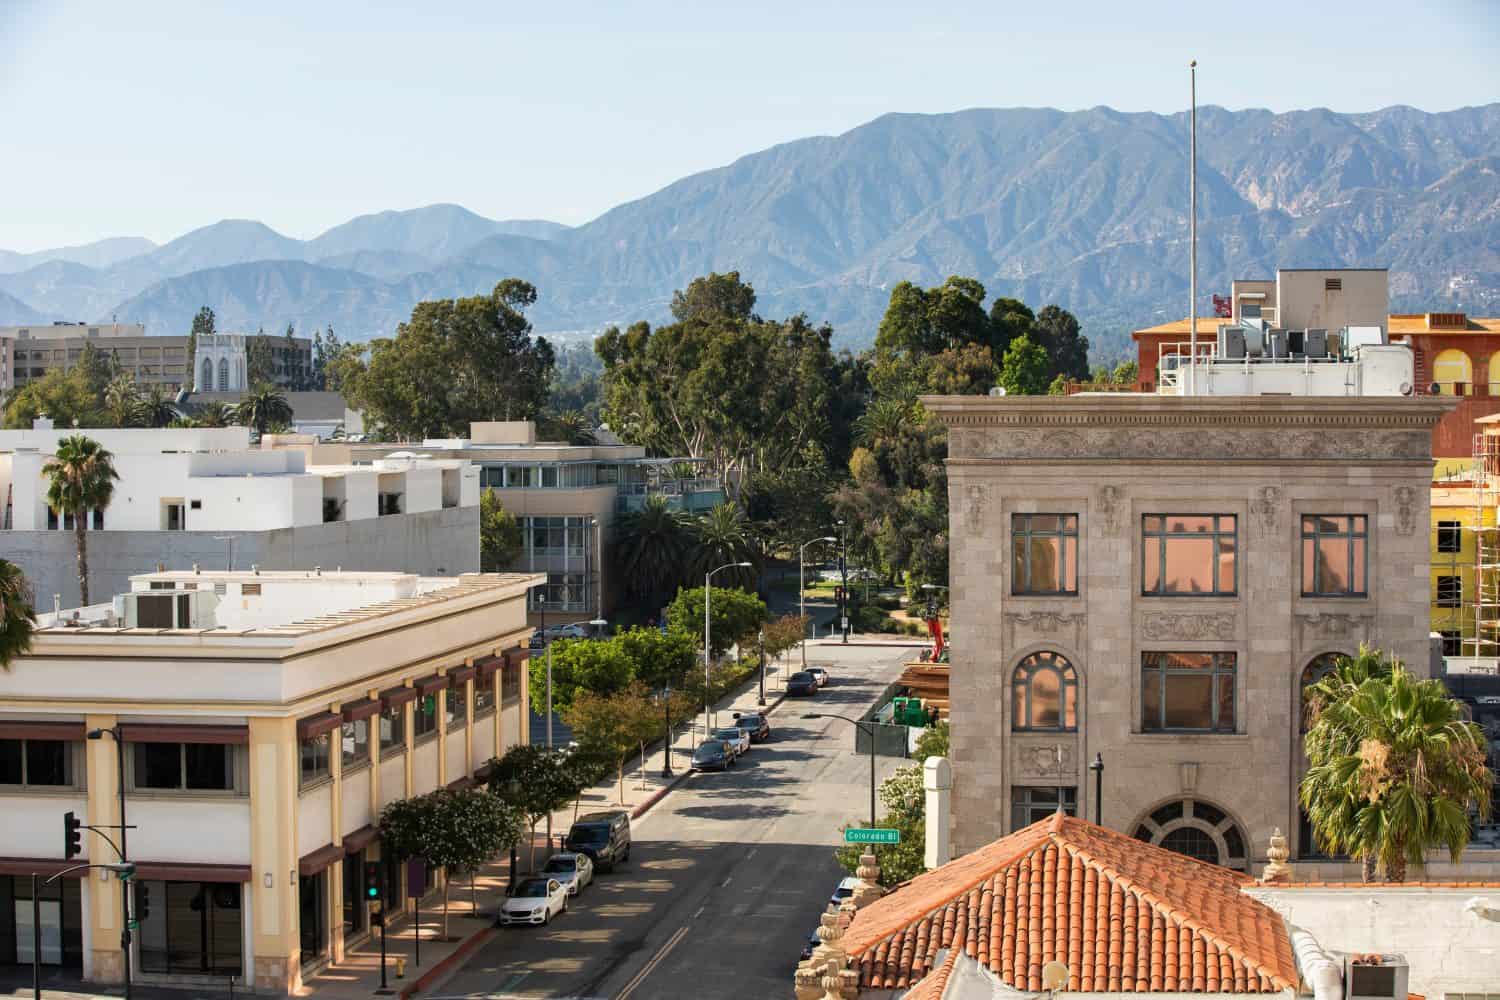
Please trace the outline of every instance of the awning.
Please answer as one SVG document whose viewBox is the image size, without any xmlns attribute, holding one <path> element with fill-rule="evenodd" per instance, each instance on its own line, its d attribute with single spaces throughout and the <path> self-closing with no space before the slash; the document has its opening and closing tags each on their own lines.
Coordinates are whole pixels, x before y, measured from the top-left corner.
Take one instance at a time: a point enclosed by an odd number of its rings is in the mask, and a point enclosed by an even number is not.
<svg viewBox="0 0 1500 1000">
<path fill-rule="evenodd" d="M 299 741 L 313 738 L 331 732 L 340 728 L 343 722 L 342 714 L 331 712 L 323 712 L 305 718 L 299 719 L 297 723 L 297 737 Z"/>
<path fill-rule="evenodd" d="M 344 845 L 340 843 L 326 845 L 302 857 L 298 863 L 298 870 L 300 875 L 309 876 L 324 870 L 336 862 L 341 862 L 346 853 Z"/>
<path fill-rule="evenodd" d="M 397 707 L 416 700 L 418 693 L 416 689 L 411 687 L 400 686 L 381 691 L 380 699 L 385 708 Z"/>
<path fill-rule="evenodd" d="M 450 682 L 446 676 L 434 676 L 420 679 L 415 682 L 414 686 L 419 695 L 426 696 L 447 688 Z"/>
<path fill-rule="evenodd" d="M 505 661 L 503 656 L 492 656 L 477 657 L 474 664 L 477 671 L 477 675 L 481 681 L 487 679 L 500 670 Z"/>
<path fill-rule="evenodd" d="M 75 865 L 86 864 L 86 860 L 82 858 L 71 860 L 0 857 L 0 875 L 28 876 L 34 873 L 43 877 L 51 877 L 63 870 Z M 71 872 L 65 877 L 82 878 L 88 874 L 88 868 L 81 868 L 75 872 Z"/>
<path fill-rule="evenodd" d="M 221 744 L 248 745 L 248 726 L 176 724 L 126 724 L 121 725 L 122 739 L 127 742 L 154 743 Z"/>
<path fill-rule="evenodd" d="M 160 862 L 136 861 L 136 879 L 156 879 L 170 881 L 243 883 L 251 881 L 251 865 L 216 864 L 183 862 Z"/>
<path fill-rule="evenodd" d="M 86 739 L 86 726 L 84 722 L 35 721 L 0 720 L 0 739 L 22 739 L 80 741 Z"/>
<path fill-rule="evenodd" d="M 373 825 L 366 825 L 342 838 L 342 847 L 345 852 L 351 854 L 358 852 L 380 837 L 379 828 Z"/>
<path fill-rule="evenodd" d="M 353 722 L 370 718 L 381 712 L 381 700 L 368 698 L 345 705 L 342 710 L 341 714 L 344 722 Z"/>
<path fill-rule="evenodd" d="M 476 666 L 468 665 L 451 668 L 446 675 L 451 683 L 456 684 L 463 684 L 474 678 L 477 672 Z"/>
</svg>

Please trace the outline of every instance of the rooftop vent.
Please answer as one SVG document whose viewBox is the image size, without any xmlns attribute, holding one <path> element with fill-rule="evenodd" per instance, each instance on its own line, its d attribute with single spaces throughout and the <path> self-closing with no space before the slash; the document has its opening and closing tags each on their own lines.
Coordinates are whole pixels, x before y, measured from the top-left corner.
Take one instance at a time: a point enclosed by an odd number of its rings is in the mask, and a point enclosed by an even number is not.
<svg viewBox="0 0 1500 1000">
<path fill-rule="evenodd" d="M 1404 1000 L 1408 995 L 1409 968 L 1404 956 L 1391 954 L 1356 954 L 1345 956 L 1345 978 L 1346 996 L 1351 1000 Z"/>
<path fill-rule="evenodd" d="M 1427 328 L 1431 330 L 1446 329 L 1467 329 L 1467 315 L 1463 312 L 1454 312 L 1450 313 L 1426 313 Z"/>
</svg>

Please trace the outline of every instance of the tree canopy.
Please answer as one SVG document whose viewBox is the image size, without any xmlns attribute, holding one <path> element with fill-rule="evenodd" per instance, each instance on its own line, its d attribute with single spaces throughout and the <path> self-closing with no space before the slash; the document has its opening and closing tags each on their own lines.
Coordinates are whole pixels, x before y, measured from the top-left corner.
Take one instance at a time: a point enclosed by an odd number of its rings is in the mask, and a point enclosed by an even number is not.
<svg viewBox="0 0 1500 1000">
<path fill-rule="evenodd" d="M 756 595 L 734 588 L 711 587 L 710 600 L 710 639 L 714 656 L 722 655 L 731 645 L 754 635 L 767 618 L 766 604 Z M 667 610 L 669 627 L 692 636 L 701 650 L 704 615 L 704 588 L 700 586 L 681 589 Z"/>
<path fill-rule="evenodd" d="M 522 527 L 520 521 L 504 507 L 494 488 L 486 487 L 480 496 L 480 572 L 499 572 L 511 566 L 518 557 L 523 547 Z"/>
</svg>

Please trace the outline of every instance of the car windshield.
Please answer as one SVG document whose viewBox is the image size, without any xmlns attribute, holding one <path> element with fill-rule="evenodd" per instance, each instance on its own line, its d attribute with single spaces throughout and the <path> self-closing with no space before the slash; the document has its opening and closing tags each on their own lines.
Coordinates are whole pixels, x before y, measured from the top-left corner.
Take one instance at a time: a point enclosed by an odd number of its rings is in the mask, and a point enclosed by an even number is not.
<svg viewBox="0 0 1500 1000">
<path fill-rule="evenodd" d="M 702 743 L 698 748 L 696 753 L 706 755 L 721 754 L 724 749 L 722 742 L 717 740 Z"/>
<path fill-rule="evenodd" d="M 572 873 L 576 868 L 576 861 L 572 858 L 567 858 L 556 857 L 549 859 L 544 869 L 548 873 Z"/>
<path fill-rule="evenodd" d="M 730 740 L 738 740 L 740 737 L 740 731 L 736 728 L 715 730 L 715 736 L 721 739 Z"/>
<path fill-rule="evenodd" d="M 852 889 L 841 885 L 841 886 L 836 889 L 833 895 L 838 899 L 842 899 L 852 895 Z"/>
<path fill-rule="evenodd" d="M 585 843 L 603 843 L 608 841 L 608 828 L 603 825 L 592 825 L 588 826 L 575 826 L 570 833 L 569 840 Z"/>
<path fill-rule="evenodd" d="M 792 681 L 809 681 L 813 680 L 812 674 L 807 672 L 795 672 L 790 679 Z"/>
<path fill-rule="evenodd" d="M 545 897 L 547 893 L 547 881 L 540 879 L 530 879 L 517 884 L 514 893 L 515 897 Z"/>
<path fill-rule="evenodd" d="M 760 717 L 752 715 L 753 716 L 743 716 L 737 720 L 737 726 L 741 728 L 758 728 L 762 721 Z"/>
</svg>

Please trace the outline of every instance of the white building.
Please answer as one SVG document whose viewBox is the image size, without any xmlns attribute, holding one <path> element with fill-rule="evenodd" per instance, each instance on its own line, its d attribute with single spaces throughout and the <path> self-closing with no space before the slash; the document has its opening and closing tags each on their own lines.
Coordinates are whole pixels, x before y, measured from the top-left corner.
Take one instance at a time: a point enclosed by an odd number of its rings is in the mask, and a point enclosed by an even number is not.
<svg viewBox="0 0 1500 1000">
<path fill-rule="evenodd" d="M 455 458 L 385 458 L 364 464 L 312 465 L 304 449 L 251 448 L 247 427 L 181 429 L 95 429 L 84 432 L 113 453 L 119 477 L 109 508 L 88 515 L 91 588 L 100 593 L 125 589 L 129 576 L 160 566 L 185 569 L 195 564 L 226 568 L 256 564 L 266 568 L 305 569 L 314 566 L 401 570 L 433 575 L 477 570 L 479 472 L 470 462 Z M 0 431 L 0 497 L 5 498 L 1 526 L 8 558 L 22 566 L 44 607 L 54 593 L 64 601 L 76 600 L 77 585 L 72 576 L 72 519 L 53 512 L 46 503 L 47 481 L 41 471 L 63 437 L 74 432 L 40 425 L 30 430 Z"/>
<path fill-rule="evenodd" d="M 242 392 L 247 389 L 247 337 L 242 334 L 226 334 L 201 335 L 196 339 L 194 360 L 195 386 L 199 391 Z"/>
</svg>

